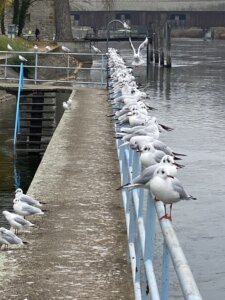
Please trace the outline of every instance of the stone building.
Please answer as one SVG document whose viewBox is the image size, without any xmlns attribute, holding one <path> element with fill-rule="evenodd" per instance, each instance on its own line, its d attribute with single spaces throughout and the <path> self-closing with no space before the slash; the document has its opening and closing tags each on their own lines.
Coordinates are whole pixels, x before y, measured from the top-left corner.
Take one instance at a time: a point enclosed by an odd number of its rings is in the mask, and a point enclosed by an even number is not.
<svg viewBox="0 0 225 300">
<path fill-rule="evenodd" d="M 73 31 L 80 27 L 92 28 L 94 30 L 105 29 L 108 22 L 113 19 L 119 19 L 123 21 L 127 21 L 131 26 L 144 26 L 148 28 L 155 24 L 163 24 L 166 20 L 170 20 L 173 26 L 191 27 L 195 26 L 203 28 L 225 26 L 225 1 L 219 0 L 210 0 L 206 1 L 202 0 L 183 1 L 177 0 L 85 0 L 70 0 L 71 16 Z M 26 18 L 26 24 L 24 30 L 25 34 L 30 29 L 34 32 L 36 26 L 40 29 L 41 35 L 41 39 L 54 39 L 55 29 L 54 0 L 36 1 L 30 8 Z M 9 13 L 7 13 L 6 24 L 11 23 Z"/>
<path fill-rule="evenodd" d="M 79 0 L 70 0 L 72 23 L 75 25 L 96 27 L 100 28 L 106 26 L 109 20 L 114 19 L 118 19 L 125 20 L 132 25 L 143 25 L 148 26 L 153 23 L 160 23 L 169 20 L 176 26 L 197 26 L 202 27 L 221 26 L 225 26 L 225 1 L 216 1 L 212 0 L 208 1 L 200 0 L 185 1 L 171 0 L 110 0 L 89 0 L 85 1 Z"/>
</svg>

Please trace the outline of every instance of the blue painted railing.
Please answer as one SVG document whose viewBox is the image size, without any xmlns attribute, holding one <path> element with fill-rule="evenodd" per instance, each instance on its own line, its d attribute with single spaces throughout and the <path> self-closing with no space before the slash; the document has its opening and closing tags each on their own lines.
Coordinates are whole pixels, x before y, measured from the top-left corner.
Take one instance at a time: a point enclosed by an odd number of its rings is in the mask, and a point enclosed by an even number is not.
<svg viewBox="0 0 225 300">
<path fill-rule="evenodd" d="M 17 102 L 16 105 L 16 115 L 15 120 L 14 137 L 13 141 L 14 147 L 14 151 L 15 149 L 15 147 L 17 138 L 17 134 L 21 133 L 20 132 L 20 99 L 21 91 L 24 85 L 24 67 L 22 62 L 20 65 L 19 83 L 18 86 Z"/>
<path fill-rule="evenodd" d="M 153 300 L 169 300 L 169 260 L 171 259 L 180 284 L 184 299 L 189 300 L 200 300 L 202 299 L 197 286 L 183 252 L 170 221 L 166 219 L 160 219 L 164 214 L 164 207 L 161 201 L 154 201 L 149 190 L 139 189 L 130 190 L 122 189 L 122 196 L 125 214 L 127 230 L 130 257 L 135 297 L 136 300 L 152 299 Z M 121 183 L 125 184 L 131 181 L 135 177 L 140 174 L 140 162 L 138 153 L 127 146 L 120 147 L 121 141 L 117 140 L 116 142 L 120 168 L 121 176 Z M 164 238 L 163 247 L 161 287 L 158 287 L 155 273 L 153 265 L 155 236 L 155 227 L 157 216 L 159 220 L 162 233 Z"/>
</svg>

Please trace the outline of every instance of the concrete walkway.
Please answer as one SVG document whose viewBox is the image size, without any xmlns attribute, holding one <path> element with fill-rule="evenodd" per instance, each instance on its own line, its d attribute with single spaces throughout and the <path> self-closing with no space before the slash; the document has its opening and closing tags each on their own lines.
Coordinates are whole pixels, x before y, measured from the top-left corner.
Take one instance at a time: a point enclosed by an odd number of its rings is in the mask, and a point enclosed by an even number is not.
<svg viewBox="0 0 225 300">
<path fill-rule="evenodd" d="M 128 260 L 128 249 L 124 214 L 121 204 L 120 194 L 115 189 L 120 183 L 113 128 L 111 120 L 105 116 L 111 112 L 107 99 L 106 91 L 98 89 L 77 89 L 73 98 L 72 110 L 65 112 L 49 145 L 28 191 L 29 194 L 47 203 L 44 208 L 48 210 L 43 216 L 29 217 L 38 227 L 20 235 L 25 240 L 30 244 L 20 248 L 10 247 L 9 252 L 1 251 L 0 256 L 0 299 L 26 299 L 30 300 L 69 299 L 99 299 L 103 300 L 116 299 L 134 299 L 130 264 Z"/>
</svg>

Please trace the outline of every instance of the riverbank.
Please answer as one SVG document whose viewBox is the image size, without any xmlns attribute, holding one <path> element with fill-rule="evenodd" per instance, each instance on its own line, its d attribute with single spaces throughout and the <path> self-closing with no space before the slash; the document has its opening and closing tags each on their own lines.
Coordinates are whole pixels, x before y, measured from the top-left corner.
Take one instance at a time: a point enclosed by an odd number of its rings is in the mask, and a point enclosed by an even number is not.
<svg viewBox="0 0 225 300">
<path fill-rule="evenodd" d="M 171 37 L 174 38 L 204 38 L 205 32 L 202 28 L 197 27 L 193 27 L 191 28 L 173 28 L 171 32 Z M 213 38 L 216 39 L 225 39 L 225 28 L 223 27 L 212 27 L 211 29 L 210 27 L 210 32 L 214 33 L 213 34 Z"/>
</svg>

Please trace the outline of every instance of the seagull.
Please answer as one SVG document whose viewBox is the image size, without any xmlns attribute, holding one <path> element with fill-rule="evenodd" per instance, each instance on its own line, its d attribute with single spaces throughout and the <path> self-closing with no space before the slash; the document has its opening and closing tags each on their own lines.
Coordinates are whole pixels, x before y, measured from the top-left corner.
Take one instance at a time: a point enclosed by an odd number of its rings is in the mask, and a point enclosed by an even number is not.
<svg viewBox="0 0 225 300">
<path fill-rule="evenodd" d="M 139 152 L 141 152 L 140 156 L 140 160 L 143 167 L 145 168 L 160 162 L 165 155 L 166 154 L 164 151 L 160 150 L 154 148 L 154 142 L 144 145 L 140 150 L 136 150 Z M 180 160 L 181 159 L 173 155 L 173 159 L 178 160 Z"/>
<path fill-rule="evenodd" d="M 72 99 L 70 97 L 67 101 L 67 103 L 69 106 L 70 108 L 72 104 Z"/>
<path fill-rule="evenodd" d="M 33 49 L 35 50 L 33 51 L 38 51 L 38 46 L 36 45 L 34 45 Z"/>
<path fill-rule="evenodd" d="M 126 22 L 125 20 L 123 23 L 123 26 L 124 28 L 129 30 L 130 28 L 130 27 Z"/>
<path fill-rule="evenodd" d="M 134 178 L 131 183 L 126 184 L 116 189 L 119 190 L 125 188 L 131 189 L 138 188 L 145 188 L 149 189 L 150 187 L 149 185 L 150 181 L 153 177 L 155 170 L 161 166 L 165 167 L 169 175 L 175 176 L 177 174 L 177 170 L 178 168 L 182 168 L 185 166 L 175 163 L 173 157 L 168 155 L 164 155 L 160 162 L 150 166 L 144 169 L 141 174 Z"/>
<path fill-rule="evenodd" d="M 15 233 L 17 234 L 19 229 L 20 229 L 24 226 L 28 226 L 30 227 L 35 226 L 34 224 L 29 221 L 25 219 L 21 216 L 17 214 L 8 211 L 4 211 L 2 212 L 5 217 L 9 223 L 11 227 L 10 230 L 13 229 L 15 229 Z"/>
<path fill-rule="evenodd" d="M 28 60 L 24 57 L 20 55 L 18 56 L 21 61 L 23 62 L 27 62 Z"/>
<path fill-rule="evenodd" d="M 68 48 L 64 46 L 61 47 L 63 51 L 68 53 L 72 51 Z"/>
<path fill-rule="evenodd" d="M 11 44 L 7 44 L 7 48 L 9 51 L 13 51 L 14 49 L 9 45 Z"/>
<path fill-rule="evenodd" d="M 6 245 L 5 246 L 5 250 L 9 249 L 8 248 L 8 245 L 14 244 L 19 245 L 27 244 L 27 242 L 23 241 L 12 232 L 9 230 L 3 227 L 1 227 L 0 230 L 0 244 Z"/>
<path fill-rule="evenodd" d="M 45 47 L 46 51 L 51 51 L 52 50 L 50 46 L 47 46 Z"/>
<path fill-rule="evenodd" d="M 32 206 L 26 203 L 21 201 L 17 198 L 16 197 L 13 201 L 13 208 L 16 213 L 20 215 L 26 217 L 24 216 L 35 215 L 43 215 L 44 213 L 40 208 Z"/>
<path fill-rule="evenodd" d="M 92 50 L 96 53 L 101 53 L 101 50 L 96 47 L 93 45 L 91 45 Z"/>
<path fill-rule="evenodd" d="M 129 38 L 130 44 L 133 50 L 133 60 L 132 65 L 137 66 L 144 64 L 144 61 L 142 57 L 141 51 L 141 49 L 142 51 L 146 44 L 146 39 L 139 45 L 138 50 L 135 49 L 130 37 Z"/>
<path fill-rule="evenodd" d="M 21 202 L 25 202 L 30 205 L 39 207 L 43 206 L 41 205 L 46 203 L 42 202 L 41 202 L 29 196 L 24 194 L 22 189 L 21 188 L 17 188 L 19 189 L 16 189 L 15 193 L 15 197 L 21 201 Z"/>
<path fill-rule="evenodd" d="M 181 200 L 197 200 L 197 199 L 190 195 L 186 193 L 181 183 L 177 178 L 173 176 L 168 174 L 168 172 L 164 166 L 161 166 L 155 170 L 153 177 L 149 182 L 150 190 L 154 196 L 156 201 L 162 201 L 164 204 L 165 215 L 160 218 L 161 219 L 165 218 L 166 219 L 172 220 L 171 214 L 172 208 L 173 203 L 175 203 Z M 170 204 L 170 214 L 168 215 L 166 211 L 166 204 Z"/>
<path fill-rule="evenodd" d="M 66 110 L 70 110 L 71 109 L 71 105 L 69 104 L 67 104 L 69 103 L 64 101 L 63 104 L 62 104 L 64 109 Z"/>
</svg>

